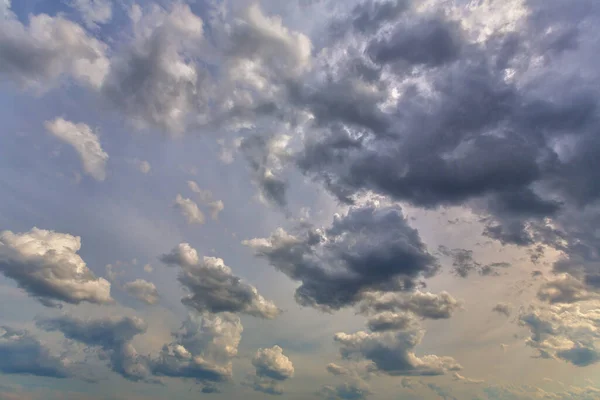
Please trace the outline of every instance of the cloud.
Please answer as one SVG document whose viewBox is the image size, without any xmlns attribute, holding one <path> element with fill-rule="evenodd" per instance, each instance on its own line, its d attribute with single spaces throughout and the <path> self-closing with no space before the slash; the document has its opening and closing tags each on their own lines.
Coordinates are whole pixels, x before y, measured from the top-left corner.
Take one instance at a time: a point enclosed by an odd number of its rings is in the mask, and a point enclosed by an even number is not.
<svg viewBox="0 0 600 400">
<path fill-rule="evenodd" d="M 367 325 L 369 329 L 373 332 L 394 331 L 407 329 L 416 323 L 414 315 L 410 313 L 394 313 L 388 311 L 376 314 L 369 318 Z"/>
<path fill-rule="evenodd" d="M 347 382 L 346 382 L 336 386 L 324 386 L 318 393 L 318 395 L 326 400 L 364 400 L 372 393 L 368 385 L 364 381 L 357 379 Z"/>
<path fill-rule="evenodd" d="M 137 4 L 133 6 L 130 13 L 134 27 L 134 37 L 132 43 L 114 57 L 110 71 L 102 88 L 104 94 L 110 103 L 138 128 L 157 127 L 173 133 L 182 133 L 188 122 L 189 113 L 196 110 L 199 114 L 203 106 L 203 92 L 209 90 L 208 83 L 204 79 L 204 72 L 190 58 L 203 36 L 203 21 L 191 11 L 187 4 L 174 3 L 168 12 L 156 5 L 151 6 L 145 15 Z"/>
<path fill-rule="evenodd" d="M 151 165 L 148 161 L 138 160 L 134 160 L 135 165 L 138 170 L 144 174 L 148 174 L 149 173 L 151 169 Z"/>
<path fill-rule="evenodd" d="M 446 400 L 457 400 L 457 398 L 453 396 L 447 388 L 443 388 L 433 383 L 428 383 L 426 386 L 432 391 L 438 395 L 441 399 Z"/>
<path fill-rule="evenodd" d="M 247 240 L 242 243 L 254 249 L 257 256 L 265 258 L 270 264 L 296 281 L 302 282 L 295 295 L 298 303 L 315 307 L 325 310 L 335 310 L 358 303 L 366 291 L 409 290 L 415 287 L 417 279 L 435 274 L 438 268 L 435 258 L 427 251 L 416 230 L 410 227 L 404 217 L 400 208 L 396 206 L 382 207 L 369 205 L 362 207 L 353 207 L 344 215 L 336 215 L 331 226 L 324 229 L 308 229 L 300 236 L 294 236 L 281 229 L 277 230 L 270 238 Z"/>
<path fill-rule="evenodd" d="M 84 261 L 77 253 L 81 247 L 81 238 L 69 234 L 40 229 L 34 227 L 27 233 L 14 233 L 10 231 L 0 231 L 0 271 L 7 277 L 16 281 L 21 288 L 44 304 L 50 306 L 62 302 L 73 304 L 84 302 L 100 304 L 113 302 L 110 293 L 110 283 L 102 278 L 98 278 L 89 270 Z"/>
<path fill-rule="evenodd" d="M 0 371 L 4 374 L 20 374 L 59 378 L 65 378 L 72 375 L 66 360 L 51 354 L 50 350 L 34 337 L 26 331 L 15 330 L 9 327 L 4 326 L 0 328 Z"/>
<path fill-rule="evenodd" d="M 63 142 L 70 145 L 76 150 L 83 165 L 84 171 L 98 181 L 103 181 L 106 176 L 105 168 L 109 156 L 102 148 L 98 137 L 89 126 L 83 123 L 74 123 L 57 117 L 55 120 L 46 122 L 45 127 L 50 133 Z"/>
<path fill-rule="evenodd" d="M 108 72 L 110 65 L 107 55 L 107 45 L 88 35 L 84 29 L 77 24 L 66 19 L 59 15 L 54 17 L 44 14 L 30 15 L 28 25 L 24 25 L 10 13 L 3 21 L 0 31 L 0 74 L 14 81 L 23 87 L 43 91 L 67 78 L 72 78 L 76 81 L 97 89 L 101 87 Z"/>
<path fill-rule="evenodd" d="M 97 319 L 80 319 L 66 315 L 60 317 L 39 319 L 36 323 L 38 327 L 47 331 L 59 331 L 67 338 L 84 344 L 90 347 L 100 349 L 99 357 L 107 359 L 111 369 L 125 378 L 134 381 L 143 380 L 147 378 L 149 372 L 146 358 L 138 354 L 130 342 L 135 336 L 146 332 L 147 326 L 142 319 L 134 317 L 109 317 Z"/>
<path fill-rule="evenodd" d="M 156 287 L 153 283 L 140 279 L 133 280 L 135 281 L 125 283 L 123 287 L 130 295 L 147 304 L 152 305 L 158 302 L 160 297 Z"/>
<path fill-rule="evenodd" d="M 529 307 L 530 309 L 522 312 L 519 318 L 520 324 L 530 329 L 531 335 L 527 340 L 527 345 L 538 350 L 540 357 L 561 359 L 574 365 L 582 367 L 596 363 L 600 360 L 600 354 L 596 348 L 595 343 L 600 336 L 600 316 L 596 310 L 582 311 L 578 305 L 558 305 L 544 308 Z"/>
<path fill-rule="evenodd" d="M 289 156 L 286 146 L 291 137 L 284 135 L 266 137 L 259 135 L 255 135 L 243 139 L 241 143 L 240 147 L 248 162 L 253 173 L 255 182 L 259 188 L 261 198 L 267 203 L 283 208 L 287 205 L 286 193 L 287 187 L 286 181 L 281 177 L 281 173 L 284 163 Z"/>
<path fill-rule="evenodd" d="M 174 207 L 179 210 L 186 219 L 189 224 L 203 224 L 205 221 L 204 214 L 200 210 L 197 204 L 192 200 L 188 198 L 184 198 L 179 194 L 178 194 L 174 203 Z"/>
<path fill-rule="evenodd" d="M 201 189 L 195 181 L 187 181 L 188 189 L 197 194 L 202 204 L 209 207 L 212 220 L 217 220 L 220 212 L 224 210 L 224 203 L 220 200 L 213 200 L 213 193 L 209 190 L 205 190 Z"/>
<path fill-rule="evenodd" d="M 563 274 L 555 279 L 547 281 L 541 285 L 538 291 L 537 296 L 540 300 L 548 302 L 552 304 L 561 303 L 574 303 L 591 299 L 597 297 L 597 294 L 589 291 L 584 283 L 568 274 Z"/>
<path fill-rule="evenodd" d="M 238 277 L 234 275 L 229 267 L 225 265 L 222 259 L 213 257 L 204 257 L 200 259 L 195 249 L 185 242 L 176 247 L 168 254 L 162 255 L 161 260 L 168 265 L 180 268 L 179 281 L 189 294 L 181 300 L 185 305 L 202 313 L 207 311 L 213 313 L 229 312 L 242 313 L 261 318 L 271 319 L 276 317 L 281 312 L 273 303 L 263 298 L 258 292 L 256 288 L 244 282 Z"/>
<path fill-rule="evenodd" d="M 334 363 L 331 363 L 326 366 L 327 371 L 332 374 L 336 376 L 348 375 L 350 372 L 348 369 L 342 366 L 338 365 Z"/>
<path fill-rule="evenodd" d="M 504 303 L 497 303 L 492 309 L 493 312 L 497 312 L 497 313 L 505 315 L 506 317 L 510 317 L 512 306 L 511 308 L 510 304 Z"/>
<path fill-rule="evenodd" d="M 446 319 L 451 317 L 455 311 L 461 307 L 461 303 L 445 291 L 438 294 L 423 292 L 418 290 L 412 293 L 376 292 L 369 292 L 364 294 L 362 302 L 359 305 L 360 312 L 366 314 L 384 311 L 408 311 L 422 318 L 437 319 Z"/>
<path fill-rule="evenodd" d="M 260 377 L 283 381 L 293 377 L 294 375 L 294 368 L 292 363 L 288 357 L 283 354 L 283 349 L 278 346 L 274 346 L 271 348 L 259 349 L 251 361 L 256 370 L 256 375 Z"/>
<path fill-rule="evenodd" d="M 454 372 L 453 375 L 454 380 L 460 381 L 466 384 L 480 384 L 486 382 L 483 380 L 479 380 L 465 377 L 461 375 L 457 372 Z"/>
<path fill-rule="evenodd" d="M 106 24 L 112 19 L 112 0 L 73 0 L 72 4 L 81 14 L 84 22 L 87 27 L 92 28 L 96 27 L 100 24 Z"/>
<path fill-rule="evenodd" d="M 205 385 L 205 387 L 212 388 L 211 384 L 232 380 L 232 360 L 237 354 L 243 328 L 239 319 L 236 315 L 229 313 L 223 313 L 218 315 L 210 314 L 205 314 L 201 317 L 190 315 L 179 331 L 174 333 L 174 341 L 164 346 L 158 358 L 151 361 L 152 373 L 159 376 L 176 377 L 187 379 L 193 379 Z"/>
</svg>

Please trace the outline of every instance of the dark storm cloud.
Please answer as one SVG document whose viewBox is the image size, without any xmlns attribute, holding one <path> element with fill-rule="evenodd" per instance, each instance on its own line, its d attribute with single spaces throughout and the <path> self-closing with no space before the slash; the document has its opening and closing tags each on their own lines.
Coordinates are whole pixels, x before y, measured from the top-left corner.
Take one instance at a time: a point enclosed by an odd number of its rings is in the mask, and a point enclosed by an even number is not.
<svg viewBox="0 0 600 400">
<path fill-rule="evenodd" d="M 144 321 L 138 318 L 131 318 L 127 317 L 121 318 L 114 317 L 108 318 L 83 320 L 68 316 L 53 318 L 37 320 L 38 327 L 47 331 L 59 331 L 67 338 L 101 350 L 100 356 L 107 359 L 112 370 L 129 380 L 138 381 L 146 378 L 148 374 L 145 357 L 138 355 L 130 342 L 135 336 L 146 332 L 146 325 Z"/>
<path fill-rule="evenodd" d="M 225 265 L 222 259 L 213 257 L 204 257 L 200 259 L 195 249 L 186 243 L 181 243 L 169 253 L 162 256 L 161 260 L 169 265 L 179 267 L 180 271 L 178 280 L 189 294 L 181 299 L 183 304 L 202 313 L 207 312 L 215 313 L 230 312 L 243 313 L 262 318 L 273 319 L 281 312 L 273 303 L 263 298 L 258 292 L 256 288 L 242 281 L 239 277 L 235 276 L 229 267 Z"/>
<path fill-rule="evenodd" d="M 74 374 L 68 369 L 63 359 L 53 355 L 50 352 L 44 345 L 26 331 L 17 330 L 4 326 L 0 328 L 0 371 L 4 374 L 20 374 L 60 378 L 65 378 Z"/>
<path fill-rule="evenodd" d="M 373 61 L 379 64 L 403 63 L 409 66 L 422 64 L 428 66 L 434 67 L 456 59 L 459 55 L 463 41 L 458 23 L 439 17 L 431 17 L 405 23 L 399 23 L 391 34 L 383 39 L 377 39 L 368 44 L 366 51 Z"/>
<path fill-rule="evenodd" d="M 349 26 L 364 17 L 352 30 L 364 39 L 362 56 L 360 40 L 349 41 L 334 34 L 329 48 L 337 57 L 325 63 L 328 67 L 327 79 L 311 83 L 310 89 L 294 88 L 291 101 L 315 117 L 313 130 L 306 135 L 304 146 L 295 156 L 296 163 L 305 174 L 323 183 L 328 190 L 342 201 L 351 203 L 356 197 L 369 191 L 426 208 L 455 204 L 467 206 L 487 216 L 484 234 L 503 243 L 527 246 L 542 243 L 563 251 L 567 257 L 555 266 L 556 272 L 568 272 L 580 278 L 590 287 L 599 287 L 600 249 L 594 229 L 600 219 L 597 204 L 600 199 L 600 141 L 597 136 L 599 88 L 593 26 L 600 22 L 600 8 L 592 1 L 581 1 L 573 10 L 560 2 L 529 1 L 529 14 L 519 22 L 517 31 L 495 32 L 476 41 L 444 12 L 417 15 L 400 7 L 397 13 L 391 5 L 364 3 L 342 20 Z M 474 268 L 473 262 L 458 264 L 457 273 L 463 276 Z M 408 70 L 397 65 L 422 67 L 410 69 L 411 84 L 403 80 Z M 389 106 L 391 90 L 399 87 L 393 106 Z M 364 65 L 376 73 L 367 75 L 355 65 Z M 491 268 L 482 267 L 482 274 L 495 274 Z M 377 10 L 391 7 L 385 17 Z"/>
<path fill-rule="evenodd" d="M 292 279 L 302 283 L 296 291 L 296 299 L 300 304 L 312 306 L 327 310 L 336 310 L 359 302 L 366 291 L 407 290 L 415 288 L 417 279 L 434 275 L 438 269 L 436 259 L 429 253 L 419 237 L 418 232 L 409 226 L 399 207 L 395 206 L 378 207 L 374 205 L 352 207 L 346 215 L 335 216 L 332 226 L 324 229 L 309 229 L 300 236 L 291 235 L 281 229 L 277 231 L 269 238 L 248 240 L 243 243 L 254 249 L 257 256 L 265 258 L 269 263 Z"/>
</svg>

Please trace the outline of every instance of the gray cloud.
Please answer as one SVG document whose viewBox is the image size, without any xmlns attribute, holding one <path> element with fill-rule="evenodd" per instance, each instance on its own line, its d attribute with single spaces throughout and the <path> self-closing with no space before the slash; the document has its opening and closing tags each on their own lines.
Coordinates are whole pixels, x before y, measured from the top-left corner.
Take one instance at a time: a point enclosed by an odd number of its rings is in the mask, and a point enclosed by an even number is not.
<svg viewBox="0 0 600 400">
<path fill-rule="evenodd" d="M 270 238 L 248 240 L 243 243 L 254 249 L 257 255 L 266 259 L 272 265 L 294 280 L 302 282 L 301 286 L 296 290 L 296 299 L 300 304 L 313 306 L 326 310 L 335 310 L 359 302 L 366 291 L 381 290 L 409 290 L 415 287 L 417 279 L 435 274 L 438 268 L 435 258 L 427 251 L 416 230 L 408 226 L 400 208 L 396 206 L 382 207 L 370 205 L 351 208 L 346 215 L 337 215 L 329 228 L 308 230 L 301 236 L 292 236 L 280 228 Z"/>
<path fill-rule="evenodd" d="M 367 323 L 368 328 L 373 332 L 405 330 L 409 328 L 416 323 L 414 315 L 410 313 L 394 313 L 387 311 L 371 316 Z"/>
<path fill-rule="evenodd" d="M 532 334 L 527 341 L 527 345 L 538 350 L 540 357 L 561 359 L 574 365 L 582 367 L 596 363 L 600 360 L 600 354 L 595 345 L 600 335 L 600 316 L 596 310 L 582 311 L 577 305 L 552 306 L 545 308 L 537 308 L 533 307 L 521 313 L 519 317 L 520 324 L 528 328 Z"/>
<path fill-rule="evenodd" d="M 81 26 L 66 19 L 59 15 L 54 17 L 44 14 L 32 15 L 27 26 L 23 25 L 15 16 L 9 13 L 8 17 L 3 19 L 0 28 L 0 74 L 13 80 L 24 87 L 39 90 L 46 90 L 62 79 L 72 78 L 79 82 L 97 89 L 102 85 L 111 64 L 106 56 L 107 46 L 89 35 Z"/>
<path fill-rule="evenodd" d="M 107 359 L 112 370 L 127 379 L 135 381 L 146 379 L 149 373 L 146 357 L 139 355 L 131 344 L 131 341 L 135 336 L 146 332 L 147 326 L 145 322 L 138 318 L 122 317 L 110 317 L 98 319 L 80 319 L 65 315 L 60 317 L 41 319 L 37 321 L 38 327 L 47 331 L 59 331 L 67 338 L 84 344 L 90 347 L 100 349 L 99 357 Z"/>
<path fill-rule="evenodd" d="M 159 295 L 156 287 L 153 283 L 146 281 L 142 279 L 137 279 L 133 281 L 125 283 L 123 287 L 130 295 L 145 303 L 150 305 L 155 304 L 159 301 L 160 296 Z"/>
<path fill-rule="evenodd" d="M 585 283 L 567 274 L 548 281 L 541 285 L 538 291 L 537 296 L 540 300 L 548 302 L 552 304 L 559 303 L 575 303 L 581 301 L 589 300 L 598 297 L 596 293 L 588 291 Z"/>
<path fill-rule="evenodd" d="M 0 328 L 0 371 L 4 374 L 21 374 L 50 377 L 59 378 L 65 378 L 73 375 L 65 360 L 52 354 L 44 345 L 26 331 L 15 330 L 9 327 L 4 326 Z"/>
<path fill-rule="evenodd" d="M 512 310 L 512 306 L 511 308 L 510 304 L 504 303 L 497 303 L 492 309 L 492 311 L 504 315 L 509 318 Z"/>
<path fill-rule="evenodd" d="M 412 293 L 376 292 L 365 293 L 363 300 L 359 305 L 360 312 L 367 314 L 375 312 L 388 311 L 408 311 L 422 318 L 437 319 L 445 319 L 450 318 L 455 311 L 461 307 L 460 303 L 447 292 L 442 292 L 438 294 L 423 292 L 418 290 Z"/>
<path fill-rule="evenodd" d="M 181 301 L 186 305 L 202 313 L 207 311 L 213 313 L 228 312 L 243 313 L 257 317 L 271 319 L 275 317 L 281 312 L 273 303 L 263 298 L 258 292 L 256 288 L 244 282 L 233 274 L 231 270 L 220 258 L 208 257 L 199 258 L 196 250 L 186 243 L 182 243 L 176 247 L 168 254 L 162 255 L 161 260 L 166 264 L 180 268 L 179 280 L 188 293 Z"/>
<path fill-rule="evenodd" d="M 98 278 L 89 270 L 84 261 L 77 253 L 81 247 L 81 237 L 40 229 L 34 227 L 31 231 L 24 233 L 14 233 L 10 231 L 0 231 L 0 271 L 7 277 L 16 281 L 21 288 L 47 306 L 55 306 L 62 302 L 76 304 L 87 302 L 100 304 L 113 302 L 110 293 L 110 283 L 102 278 Z"/>
<path fill-rule="evenodd" d="M 138 128 L 144 128 L 155 126 L 173 133 L 182 133 L 188 123 L 189 115 L 193 110 L 199 112 L 206 106 L 202 94 L 210 90 L 208 83 L 204 78 L 206 73 L 194 62 L 188 60 L 203 36 L 203 21 L 191 11 L 188 5 L 174 4 L 168 12 L 158 7 L 152 7 L 148 13 L 144 14 L 139 6 L 133 6 L 130 16 L 134 25 L 134 39 L 129 47 L 114 57 L 110 71 L 102 88 L 103 93 L 110 103 Z"/>
<path fill-rule="evenodd" d="M 237 354 L 243 328 L 239 318 L 235 315 L 230 313 L 222 313 L 218 315 L 205 314 L 201 317 L 190 315 L 182 325 L 181 329 L 173 334 L 174 341 L 164 346 L 159 356 L 151 361 L 150 366 L 153 374 L 160 376 L 175 377 L 194 380 L 205 385 L 206 389 L 215 388 L 214 383 L 230 381 L 232 377 L 232 360 Z"/>
<path fill-rule="evenodd" d="M 326 400 L 364 400 L 372 393 L 368 385 L 364 381 L 357 379 L 335 386 L 325 386 L 317 393 Z"/>
</svg>

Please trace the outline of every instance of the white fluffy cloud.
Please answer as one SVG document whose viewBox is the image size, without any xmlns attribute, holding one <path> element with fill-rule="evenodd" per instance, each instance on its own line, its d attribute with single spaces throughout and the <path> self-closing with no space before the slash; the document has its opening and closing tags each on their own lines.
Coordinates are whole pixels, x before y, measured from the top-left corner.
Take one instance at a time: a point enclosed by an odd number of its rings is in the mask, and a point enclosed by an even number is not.
<svg viewBox="0 0 600 400">
<path fill-rule="evenodd" d="M 82 302 L 99 303 L 108 303 L 113 301 L 110 294 L 110 283 L 102 278 L 98 278 L 89 270 L 84 261 L 77 253 L 81 247 L 81 238 L 69 234 L 34 228 L 28 232 L 22 233 L 14 233 L 10 231 L 0 231 L 0 271 L 6 276 L 16 281 L 19 286 L 46 305 L 54 305 L 56 301 L 77 304 Z"/>
<path fill-rule="evenodd" d="M 24 25 L 12 15 L 7 15 L 0 25 L 0 73 L 14 80 L 22 86 L 39 90 L 44 90 L 56 83 L 61 78 L 72 77 L 77 81 L 97 89 L 101 87 L 110 67 L 110 62 L 106 55 L 107 46 L 89 35 L 81 26 L 60 16 L 51 17 L 45 14 L 31 16 L 28 25 Z"/>
<path fill-rule="evenodd" d="M 206 221 L 204 215 L 201 211 L 196 203 L 192 200 L 188 198 L 185 198 L 178 194 L 174 203 L 174 207 L 179 210 L 186 219 L 189 224 L 202 224 Z"/>
<path fill-rule="evenodd" d="M 294 376 L 294 368 L 290 359 L 283 354 L 283 349 L 278 346 L 274 346 L 271 348 L 259 349 L 256 353 L 252 360 L 252 363 L 256 369 L 256 373 L 258 376 L 265 377 L 277 380 L 285 380 Z"/>
<path fill-rule="evenodd" d="M 159 299 L 159 295 L 156 286 L 152 283 L 142 279 L 138 279 L 124 284 L 124 288 L 130 295 L 147 304 L 152 305 L 157 303 Z"/>
<path fill-rule="evenodd" d="M 61 118 L 56 118 L 55 120 L 46 122 L 45 127 L 49 132 L 63 142 L 68 144 L 74 148 L 78 154 L 83 166 L 84 171 L 98 181 L 103 181 L 106 176 L 105 168 L 109 156 L 102 148 L 98 137 L 89 126 L 83 123 L 74 123 Z"/>
</svg>

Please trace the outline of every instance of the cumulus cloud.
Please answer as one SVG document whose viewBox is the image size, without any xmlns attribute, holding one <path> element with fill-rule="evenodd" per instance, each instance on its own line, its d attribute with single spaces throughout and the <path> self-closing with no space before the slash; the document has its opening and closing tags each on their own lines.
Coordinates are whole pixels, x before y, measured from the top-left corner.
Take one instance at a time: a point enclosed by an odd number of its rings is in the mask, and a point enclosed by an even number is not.
<svg viewBox="0 0 600 400">
<path fill-rule="evenodd" d="M 388 311 L 376 314 L 369 318 L 367 325 L 372 332 L 392 331 L 403 330 L 407 329 L 416 324 L 415 318 L 412 313 L 395 313 Z"/>
<path fill-rule="evenodd" d="M 50 133 L 63 142 L 73 147 L 78 154 L 83 166 L 84 171 L 98 181 L 103 181 L 106 176 L 105 168 L 109 156 L 102 148 L 98 137 L 89 126 L 83 123 L 74 123 L 61 118 L 56 118 L 55 120 L 46 122 L 45 127 Z"/>
<path fill-rule="evenodd" d="M 292 363 L 288 357 L 283 354 L 283 349 L 278 346 L 274 346 L 271 348 L 259 349 L 251 361 L 256 370 L 256 375 L 262 377 L 283 381 L 293 377 L 294 373 L 294 368 Z"/>
<path fill-rule="evenodd" d="M 202 224 L 206 221 L 204 215 L 201 211 L 196 203 L 192 200 L 188 198 L 185 198 L 178 194 L 174 203 L 174 207 L 179 210 L 186 219 L 189 224 Z"/>
<path fill-rule="evenodd" d="M 424 333 L 418 329 L 409 329 L 391 332 L 367 332 L 361 331 L 353 334 L 339 333 L 335 335 L 334 340 L 341 345 L 340 350 L 342 357 L 350 359 L 355 357 L 372 361 L 379 372 L 393 376 L 423 376 L 442 375 L 449 371 L 455 371 L 463 369 L 452 357 L 439 357 L 435 355 L 426 355 L 422 357 L 415 356 L 414 349 L 422 340 Z"/>
<path fill-rule="evenodd" d="M 67 338 L 84 344 L 90 347 L 99 349 L 99 357 L 108 360 L 109 365 L 112 370 L 127 379 L 135 381 L 146 379 L 149 373 L 146 357 L 139 355 L 130 342 L 135 336 L 146 332 L 147 326 L 142 319 L 134 317 L 111 317 L 96 319 L 80 319 L 66 315 L 59 317 L 38 319 L 37 326 L 47 331 L 59 331 Z"/>
<path fill-rule="evenodd" d="M 77 81 L 93 88 L 101 88 L 110 66 L 107 56 L 107 46 L 89 35 L 81 26 L 58 15 L 54 17 L 44 14 L 33 15 L 29 17 L 28 25 L 24 25 L 13 15 L 9 13 L 4 19 L 0 28 L 0 74 L 16 82 L 23 87 L 39 90 L 45 90 L 57 83 L 60 79 L 72 78 Z"/>
<path fill-rule="evenodd" d="M 224 264 L 223 259 L 212 257 L 204 257 L 200 259 L 195 249 L 185 242 L 176 247 L 168 254 L 162 255 L 161 260 L 166 264 L 180 268 L 179 281 L 188 293 L 181 301 L 186 305 L 200 312 L 207 312 L 215 313 L 228 312 L 243 313 L 257 317 L 271 319 L 275 317 L 281 312 L 273 303 L 263 298 L 258 292 L 256 288 L 242 281 L 239 277 L 235 276 L 230 268 Z"/>
<path fill-rule="evenodd" d="M 157 290 L 156 286 L 152 283 L 142 279 L 137 279 L 133 281 L 125 283 L 123 287 L 130 295 L 147 304 L 152 305 L 158 302 L 160 297 Z"/>
<path fill-rule="evenodd" d="M 209 208 L 211 217 L 213 220 L 217 220 L 220 212 L 224 210 L 224 205 L 223 201 L 219 200 L 213 200 L 213 193 L 209 190 L 205 190 L 201 189 L 195 181 L 189 181 L 187 183 L 188 187 L 192 192 L 196 193 L 201 203 Z"/>
<path fill-rule="evenodd" d="M 294 368 L 292 363 L 288 357 L 283 354 L 283 349 L 277 345 L 270 348 L 259 349 L 256 353 L 252 360 L 252 364 L 255 368 L 255 375 L 250 377 L 250 382 L 247 384 L 257 391 L 273 395 L 279 395 L 283 394 L 284 388 L 280 383 L 293 377 L 294 373 Z"/>
<path fill-rule="evenodd" d="M 45 305 L 56 305 L 58 301 L 73 304 L 84 302 L 100 304 L 113 302 L 110 293 L 110 283 L 102 278 L 98 278 L 89 270 L 84 261 L 77 253 L 81 247 L 81 238 L 69 234 L 34 228 L 28 232 L 22 233 L 14 233 L 10 231 L 0 231 L 0 271 L 7 277 L 16 281 L 18 285 L 30 295 L 36 298 Z"/>
<path fill-rule="evenodd" d="M 600 315 L 596 309 L 582 311 L 579 305 L 558 305 L 545 308 L 532 307 L 520 314 L 519 319 L 520 324 L 530 329 L 531 335 L 527 340 L 527 345 L 537 350 L 541 358 L 554 358 L 563 360 L 577 366 L 587 366 L 600 361 L 600 354 L 595 345 L 600 335 Z"/>
<path fill-rule="evenodd" d="M 0 371 L 4 374 L 20 374 L 60 378 L 65 378 L 71 376 L 72 372 L 69 368 L 68 363 L 62 358 L 54 355 L 38 340 L 26 331 L 16 330 L 6 326 L 0 327 Z"/>
<path fill-rule="evenodd" d="M 461 307 L 460 302 L 446 292 L 435 294 L 418 290 L 412 293 L 378 292 L 371 292 L 365 293 L 364 297 L 359 306 L 360 312 L 366 314 L 385 311 L 408 311 L 422 318 L 437 319 L 446 319 L 451 317 L 455 311 Z"/>
<path fill-rule="evenodd" d="M 399 206 L 378 207 L 374 204 L 360 207 L 353 207 L 344 215 L 336 215 L 331 226 L 324 229 L 308 229 L 300 236 L 291 235 L 282 229 L 278 230 L 269 238 L 247 240 L 242 243 L 254 249 L 257 256 L 264 258 L 273 266 L 294 280 L 302 282 L 295 295 L 298 303 L 326 310 L 335 310 L 357 303 L 367 291 L 408 290 L 415 288 L 417 279 L 430 276 L 437 272 L 438 266 L 435 259 L 427 250 L 416 231 L 408 225 Z"/>
<path fill-rule="evenodd" d="M 207 313 L 201 316 L 190 315 L 182 325 L 181 329 L 173 334 L 174 341 L 164 346 L 158 358 L 152 360 L 151 367 L 153 374 L 160 376 L 175 377 L 194 380 L 203 384 L 209 392 L 215 383 L 229 381 L 232 377 L 232 360 L 237 354 L 243 328 L 239 318 L 235 315 L 230 313 L 224 313 L 217 315 Z"/>
<path fill-rule="evenodd" d="M 589 300 L 593 298 L 597 298 L 598 294 L 589 291 L 584 282 L 577 279 L 568 274 L 564 274 L 554 279 L 550 280 L 541 285 L 538 291 L 537 296 L 540 300 L 548 302 L 552 304 L 559 303 L 575 303 L 581 301 Z"/>
<path fill-rule="evenodd" d="M 148 12 L 144 13 L 138 5 L 133 6 L 130 13 L 134 27 L 134 39 L 130 46 L 115 56 L 113 63 L 102 89 L 107 99 L 137 127 L 144 128 L 155 126 L 173 133 L 181 133 L 187 125 L 188 114 L 193 110 L 201 111 L 203 102 L 201 93 L 209 89 L 206 82 L 201 92 L 200 87 L 204 81 L 203 72 L 191 58 L 189 52 L 193 52 L 203 35 L 203 21 L 191 11 L 187 4 L 174 3 L 168 12 L 156 5 L 150 6 Z"/>
</svg>

